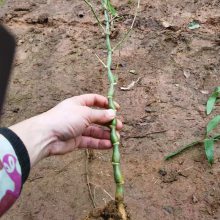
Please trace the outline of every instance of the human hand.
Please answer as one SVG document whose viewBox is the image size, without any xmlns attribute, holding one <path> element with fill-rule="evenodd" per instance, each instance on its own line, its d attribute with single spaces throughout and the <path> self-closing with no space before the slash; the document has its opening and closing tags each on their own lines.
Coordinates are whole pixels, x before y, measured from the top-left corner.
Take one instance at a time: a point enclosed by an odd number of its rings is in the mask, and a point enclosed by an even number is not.
<svg viewBox="0 0 220 220">
<path fill-rule="evenodd" d="M 24 143 L 28 151 L 32 166 L 45 157 L 52 155 L 64 154 L 72 151 L 77 148 L 108 149 L 112 147 L 110 139 L 110 130 L 99 126 L 99 125 L 106 126 L 116 116 L 116 112 L 112 110 L 105 110 L 102 108 L 108 108 L 108 100 L 103 96 L 95 94 L 88 94 L 67 99 L 60 103 L 49 111 L 12 126 L 9 128 L 19 136 Z M 122 127 L 122 122 L 117 119 L 117 128 L 119 131 Z M 94 109 L 90 107 L 98 107 L 103 109 Z M 115 107 L 119 108 L 118 103 Z"/>
</svg>

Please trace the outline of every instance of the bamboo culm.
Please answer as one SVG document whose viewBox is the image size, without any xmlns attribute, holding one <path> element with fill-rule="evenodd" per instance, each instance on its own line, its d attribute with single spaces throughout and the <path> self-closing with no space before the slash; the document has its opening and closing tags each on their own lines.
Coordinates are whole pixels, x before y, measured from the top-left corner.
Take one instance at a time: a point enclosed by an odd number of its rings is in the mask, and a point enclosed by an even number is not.
<svg viewBox="0 0 220 220">
<path fill-rule="evenodd" d="M 119 150 L 120 140 L 116 133 L 116 127 L 117 121 L 115 118 L 111 123 L 110 127 L 111 129 L 111 140 L 113 147 L 112 164 L 113 166 L 114 178 L 116 186 L 115 199 L 117 206 L 118 204 L 118 209 L 122 216 L 122 219 L 127 219 L 125 210 L 124 205 L 124 179 L 121 171 L 120 162 L 120 152 Z M 112 60 L 112 51 L 110 39 L 110 20 L 109 13 L 107 9 L 107 7 L 105 7 L 105 12 L 104 10 L 105 15 L 106 29 L 105 33 L 106 35 L 107 57 L 107 65 L 106 65 L 109 83 L 108 98 L 109 108 L 115 110 L 116 110 L 114 102 L 114 93 L 116 82 L 115 78 L 111 70 Z M 107 1 L 109 0 L 103 0 L 104 4 L 102 5 L 107 6 Z"/>
</svg>

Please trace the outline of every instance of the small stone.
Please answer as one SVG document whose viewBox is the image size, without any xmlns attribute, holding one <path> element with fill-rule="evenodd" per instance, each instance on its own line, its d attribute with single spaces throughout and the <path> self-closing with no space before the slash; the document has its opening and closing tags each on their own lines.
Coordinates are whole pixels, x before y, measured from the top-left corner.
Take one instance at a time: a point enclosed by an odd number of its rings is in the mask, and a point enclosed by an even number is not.
<svg viewBox="0 0 220 220">
<path fill-rule="evenodd" d="M 174 212 L 174 208 L 170 206 L 164 206 L 163 208 L 167 213 L 172 214 Z"/>
<path fill-rule="evenodd" d="M 196 197 L 193 193 L 192 198 L 193 203 L 197 203 L 198 201 L 197 197 Z"/>
<path fill-rule="evenodd" d="M 34 39 L 32 38 L 30 38 L 29 41 L 31 43 L 33 43 Z"/>
<path fill-rule="evenodd" d="M 214 196 L 215 195 L 213 191 L 212 193 L 211 191 L 210 196 Z"/>
<path fill-rule="evenodd" d="M 19 40 L 17 44 L 18 44 L 18 46 L 24 43 L 24 40 Z"/>
<path fill-rule="evenodd" d="M 42 24 L 48 23 L 49 18 L 49 14 L 47 13 L 43 13 L 39 15 L 37 21 L 37 23 Z"/>
<path fill-rule="evenodd" d="M 163 27 L 167 28 L 171 27 L 171 25 L 168 21 L 164 21 L 164 20 L 160 23 L 162 23 Z"/>
<path fill-rule="evenodd" d="M 157 172 L 162 176 L 168 175 L 167 174 L 167 173 L 164 169 L 161 169 Z"/>
<path fill-rule="evenodd" d="M 130 70 L 129 73 L 136 75 L 137 75 L 136 71 L 134 70 Z"/>
<path fill-rule="evenodd" d="M 180 166 L 181 165 L 184 163 L 184 160 L 181 160 L 178 162 Z"/>
<path fill-rule="evenodd" d="M 184 74 L 185 78 L 189 78 L 190 76 L 190 72 L 186 70 L 185 72 L 184 70 Z"/>
<path fill-rule="evenodd" d="M 203 94 L 209 94 L 209 91 L 207 90 L 201 90 L 199 91 Z"/>
</svg>

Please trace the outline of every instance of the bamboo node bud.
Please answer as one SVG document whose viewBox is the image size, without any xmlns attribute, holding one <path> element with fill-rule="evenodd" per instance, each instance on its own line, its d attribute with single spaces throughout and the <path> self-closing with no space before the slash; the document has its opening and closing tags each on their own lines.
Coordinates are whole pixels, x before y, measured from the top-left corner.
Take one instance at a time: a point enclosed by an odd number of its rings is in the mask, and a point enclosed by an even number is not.
<svg viewBox="0 0 220 220">
<path fill-rule="evenodd" d="M 124 185 L 125 181 L 123 180 L 119 181 L 121 182 L 117 182 L 117 185 Z"/>
</svg>

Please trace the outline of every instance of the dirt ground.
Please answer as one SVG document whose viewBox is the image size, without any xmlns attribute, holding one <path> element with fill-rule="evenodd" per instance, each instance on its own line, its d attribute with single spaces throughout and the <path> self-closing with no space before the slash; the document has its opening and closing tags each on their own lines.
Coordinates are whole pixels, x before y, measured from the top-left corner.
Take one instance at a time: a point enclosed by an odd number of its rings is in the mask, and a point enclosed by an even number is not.
<svg viewBox="0 0 220 220">
<path fill-rule="evenodd" d="M 214 87 L 220 85 L 220 0 L 153 0 L 142 0 L 140 11 L 131 36 L 120 51 L 115 52 L 113 60 L 113 68 L 118 77 L 116 100 L 121 104 L 119 116 L 125 124 L 122 133 L 122 166 L 125 177 L 125 199 L 133 220 L 184 219 L 204 220 L 220 219 L 220 149 L 216 144 L 215 153 L 215 162 L 212 167 L 208 166 L 202 146 L 190 150 L 172 160 L 165 162 L 162 157 L 181 146 L 203 137 L 205 125 L 210 118 L 205 115 L 205 105 L 208 95 Z M 45 111 L 64 99 L 76 95 L 87 93 L 98 93 L 106 95 L 108 86 L 105 70 L 94 55 L 95 52 L 104 59 L 106 58 L 105 41 L 87 5 L 81 0 L 47 0 L 28 1 L 22 0 L 9 0 L 0 10 L 0 20 L 10 28 L 16 36 L 18 45 L 13 74 L 3 116 L 2 125 L 7 126 Z M 93 209 L 86 182 L 86 151 L 76 151 L 66 156 L 47 158 L 34 168 L 23 188 L 22 195 L 13 207 L 2 219 L 31 220 L 54 219 L 81 220 Z M 95 157 L 89 164 L 89 176 L 97 207 L 104 207 L 114 194 L 114 184 L 112 179 L 111 152 L 95 151 Z M 115 32 L 112 42 L 116 45 L 131 24 L 135 8 L 135 0 L 113 0 L 121 18 L 115 25 Z M 200 22 L 200 29 L 190 30 L 187 25 L 194 19 Z M 122 91 L 120 87 L 128 85 L 139 78 L 139 82 L 129 91 Z M 220 113 L 218 106 L 214 114 Z"/>
</svg>

